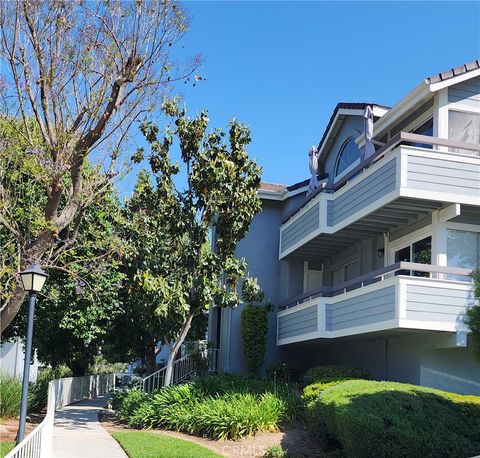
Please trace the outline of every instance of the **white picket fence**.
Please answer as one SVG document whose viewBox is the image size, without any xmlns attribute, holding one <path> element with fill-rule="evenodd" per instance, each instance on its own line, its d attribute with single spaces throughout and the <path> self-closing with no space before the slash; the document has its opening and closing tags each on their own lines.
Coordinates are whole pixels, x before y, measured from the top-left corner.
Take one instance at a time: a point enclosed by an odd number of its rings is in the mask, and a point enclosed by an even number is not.
<svg viewBox="0 0 480 458">
<path fill-rule="evenodd" d="M 54 419 L 55 410 L 59 408 L 88 398 L 89 399 L 107 393 L 113 389 L 115 385 L 115 378 L 114 374 L 103 374 L 103 375 L 79 377 L 73 377 L 58 379 L 49 383 L 48 390 L 47 413 L 43 420 L 31 433 L 26 436 L 24 440 L 5 456 L 5 458 L 51 458 L 52 454 L 52 446 Z"/>
</svg>

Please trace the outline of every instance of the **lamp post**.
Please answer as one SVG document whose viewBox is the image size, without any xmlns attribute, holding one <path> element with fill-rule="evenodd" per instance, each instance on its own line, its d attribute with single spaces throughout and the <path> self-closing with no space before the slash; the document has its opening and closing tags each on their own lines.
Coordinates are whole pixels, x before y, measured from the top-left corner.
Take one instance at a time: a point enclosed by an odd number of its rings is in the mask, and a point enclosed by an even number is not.
<svg viewBox="0 0 480 458">
<path fill-rule="evenodd" d="M 17 435 L 17 444 L 23 440 L 25 433 L 25 426 L 27 410 L 28 389 L 32 344 L 33 330 L 34 314 L 36 298 L 37 293 L 41 290 L 48 276 L 41 268 L 37 261 L 35 263 L 20 273 L 20 275 L 24 290 L 29 293 L 29 308 L 27 326 L 27 335 L 25 349 L 24 369 L 23 373 L 22 390 L 21 407 L 18 434 Z"/>
</svg>

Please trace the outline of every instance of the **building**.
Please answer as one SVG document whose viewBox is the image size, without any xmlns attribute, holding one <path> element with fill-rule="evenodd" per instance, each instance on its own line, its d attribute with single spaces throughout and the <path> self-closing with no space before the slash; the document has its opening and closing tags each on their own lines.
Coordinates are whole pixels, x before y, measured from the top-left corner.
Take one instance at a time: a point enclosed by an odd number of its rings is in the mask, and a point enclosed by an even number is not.
<svg viewBox="0 0 480 458">
<path fill-rule="evenodd" d="M 5 342 L 0 345 L 0 373 L 7 374 L 22 380 L 23 374 L 25 353 L 24 352 L 24 346 L 20 339 L 18 338 L 10 342 Z M 30 382 L 36 382 L 38 374 L 42 367 L 36 356 L 36 352 L 34 352 L 33 361 L 30 365 L 29 378 Z"/>
<path fill-rule="evenodd" d="M 479 60 L 425 79 L 392 108 L 363 103 L 338 103 L 318 145 L 319 189 L 306 196 L 309 180 L 289 186 L 263 183 L 259 191 L 264 210 L 255 217 L 248 235 L 238 246 L 238 256 L 246 257 L 250 275 L 257 277 L 267 296 L 276 306 L 270 317 L 266 363 L 284 362 L 301 371 L 318 364 L 348 364 L 366 369 L 379 379 L 400 381 L 465 393 L 480 394 L 480 364 L 474 361 L 464 317 L 465 309 L 475 302 L 469 273 L 480 261 L 480 64 Z M 245 372 L 240 321 L 241 309 L 220 309 L 214 306 L 210 311 L 209 338 L 219 349 L 219 366 L 222 371 Z M 373 111 L 373 154 L 365 159 L 364 112 L 368 104 Z"/>
</svg>

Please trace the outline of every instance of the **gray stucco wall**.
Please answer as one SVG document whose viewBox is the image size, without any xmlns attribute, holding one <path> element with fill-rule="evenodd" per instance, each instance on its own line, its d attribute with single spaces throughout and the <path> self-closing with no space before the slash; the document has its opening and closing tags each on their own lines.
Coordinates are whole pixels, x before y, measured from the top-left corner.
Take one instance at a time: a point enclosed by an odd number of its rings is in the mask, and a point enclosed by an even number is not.
<svg viewBox="0 0 480 458">
<path fill-rule="evenodd" d="M 301 373 L 310 367 L 321 364 L 341 364 L 361 368 L 370 372 L 375 379 L 417 384 L 459 393 L 480 395 L 480 364 L 473 358 L 473 350 L 470 340 L 467 347 L 455 347 L 450 333 L 417 333 L 413 333 L 384 336 L 365 336 L 361 338 L 342 338 L 331 341 L 321 340 L 282 346 L 282 356 L 289 366 L 296 369 Z"/>
<path fill-rule="evenodd" d="M 282 203 L 273 201 L 263 201 L 262 212 L 254 218 L 250 230 L 245 239 L 240 242 L 237 247 L 237 257 L 246 257 L 248 264 L 248 272 L 250 276 L 258 278 L 259 283 L 264 291 L 266 299 L 275 304 L 278 300 L 280 269 L 280 263 L 278 259 L 279 229 L 282 219 Z M 244 373 L 246 369 L 243 353 L 243 344 L 241 332 L 241 311 L 243 306 L 226 312 L 224 320 L 222 316 L 222 357 L 225 361 L 225 370 L 232 372 Z M 269 333 L 267 339 L 267 364 L 277 358 L 276 333 L 276 313 L 269 313 Z"/>
<path fill-rule="evenodd" d="M 329 286 L 333 284 L 332 280 L 333 272 L 344 265 L 357 260 L 354 264 L 350 264 L 350 267 L 347 272 L 346 280 L 368 273 L 380 268 L 384 266 L 384 258 L 377 255 L 377 250 L 384 247 L 383 237 L 365 239 L 356 243 L 348 249 L 342 251 L 324 263 L 324 285 Z"/>
</svg>

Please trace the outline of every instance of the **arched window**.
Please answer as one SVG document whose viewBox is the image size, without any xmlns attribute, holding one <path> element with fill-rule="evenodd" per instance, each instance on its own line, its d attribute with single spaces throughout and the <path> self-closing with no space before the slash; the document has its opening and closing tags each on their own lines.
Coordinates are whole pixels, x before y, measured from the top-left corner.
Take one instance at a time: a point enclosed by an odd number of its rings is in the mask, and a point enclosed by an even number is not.
<svg viewBox="0 0 480 458">
<path fill-rule="evenodd" d="M 360 158 L 360 152 L 356 143 L 353 137 L 350 137 L 344 144 L 338 157 L 335 168 L 335 176 L 337 177 L 342 174 Z"/>
</svg>

